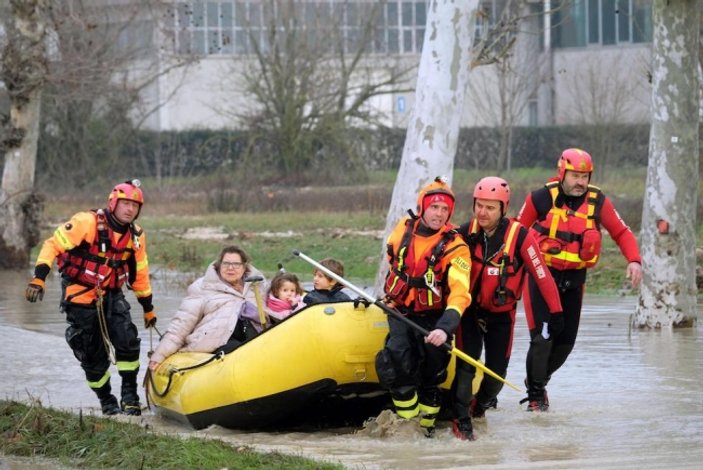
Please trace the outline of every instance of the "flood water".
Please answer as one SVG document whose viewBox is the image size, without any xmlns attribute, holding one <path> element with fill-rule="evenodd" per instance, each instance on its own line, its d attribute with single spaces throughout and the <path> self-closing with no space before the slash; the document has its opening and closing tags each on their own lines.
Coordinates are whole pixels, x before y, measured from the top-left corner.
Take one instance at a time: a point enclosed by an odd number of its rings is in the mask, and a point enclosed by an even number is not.
<svg viewBox="0 0 703 470">
<path fill-rule="evenodd" d="M 127 418 L 165 432 L 220 438 L 236 446 L 245 445 L 263 451 L 276 451 L 338 462 L 355 469 L 489 469 L 660 468 L 703 468 L 703 336 L 700 328 L 678 331 L 630 332 L 628 326 L 636 297 L 590 297 L 586 298 L 577 346 L 564 367 L 555 374 L 549 386 L 550 412 L 538 414 L 528 413 L 518 403 L 524 395 L 507 387 L 501 392 L 497 410 L 488 410 L 486 420 L 475 420 L 476 442 L 462 442 L 453 437 L 448 423 L 442 422 L 434 439 L 426 439 L 413 428 L 388 429 L 381 437 L 359 429 L 269 433 L 237 431 L 216 427 L 198 431 L 167 421 L 148 411 L 140 418 Z M 50 279 L 43 303 L 28 304 L 22 296 L 30 273 L 0 272 L 0 358 L 0 397 L 23 400 L 38 398 L 45 406 L 98 411 L 96 397 L 87 389 L 81 369 L 63 339 L 64 319 L 58 311 L 58 279 Z M 161 331 L 165 329 L 185 290 L 185 285 L 157 274 L 154 284 L 155 302 Z M 524 360 L 528 342 L 524 316 L 519 311 L 513 356 L 507 379 L 518 386 L 524 378 Z M 142 376 L 150 346 L 149 334 L 142 330 Z M 117 372 L 113 370 L 113 386 L 120 387 Z M 128 296 L 137 309 L 136 320 L 141 320 L 139 305 Z"/>
</svg>

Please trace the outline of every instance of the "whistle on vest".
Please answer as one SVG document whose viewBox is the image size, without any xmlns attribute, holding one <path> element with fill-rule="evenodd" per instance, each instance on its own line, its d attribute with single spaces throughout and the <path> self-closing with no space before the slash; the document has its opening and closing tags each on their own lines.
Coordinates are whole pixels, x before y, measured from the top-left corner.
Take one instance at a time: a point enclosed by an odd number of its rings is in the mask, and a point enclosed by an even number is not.
<svg viewBox="0 0 703 470">
<path fill-rule="evenodd" d="M 439 297 L 439 293 L 436 287 L 435 282 L 435 277 L 434 272 L 430 269 L 425 273 L 424 277 L 425 283 L 428 288 L 432 291 L 435 296 Z"/>
</svg>

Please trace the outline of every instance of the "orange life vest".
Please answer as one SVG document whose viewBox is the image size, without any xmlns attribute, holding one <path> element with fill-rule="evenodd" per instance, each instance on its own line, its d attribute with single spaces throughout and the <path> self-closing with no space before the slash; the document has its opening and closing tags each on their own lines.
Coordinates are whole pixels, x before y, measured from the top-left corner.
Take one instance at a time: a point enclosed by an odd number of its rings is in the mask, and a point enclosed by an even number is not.
<svg viewBox="0 0 703 470">
<path fill-rule="evenodd" d="M 548 213 L 535 222 L 531 228 L 534 232 L 546 264 L 551 267 L 560 270 L 589 268 L 596 265 L 599 258 L 602 238 L 599 226 L 599 214 L 603 196 L 599 188 L 591 185 L 588 186 L 587 195 L 580 207 L 575 210 L 565 207 L 558 207 L 556 202 L 559 194 L 559 182 L 551 182 L 546 185 L 552 198 L 552 206 Z"/>
<path fill-rule="evenodd" d="M 134 238 L 138 237 L 141 233 L 136 233 L 133 224 L 120 236 L 117 242 L 114 241 L 115 233 L 108 223 L 102 210 L 95 211 L 97 220 L 96 227 L 98 233 L 94 243 L 90 244 L 85 242 L 74 248 L 61 254 L 57 259 L 59 272 L 74 283 L 93 288 L 99 286 L 104 289 L 111 289 L 120 288 L 125 282 L 129 281 L 130 271 L 128 260 L 134 255 Z"/>
<path fill-rule="evenodd" d="M 398 247 L 394 252 L 392 247 L 388 246 L 391 265 L 385 283 L 385 294 L 399 304 L 404 305 L 415 312 L 443 311 L 443 297 L 447 288 L 445 274 L 438 265 L 447 244 L 457 236 L 456 230 L 445 227 L 441 230 L 444 232 L 438 243 L 434 247 L 430 247 L 417 259 L 413 256 L 408 256 L 408 253 L 414 253 L 414 239 L 413 232 L 417 219 L 412 217 L 407 220 L 404 234 Z M 416 293 L 411 305 L 406 305 L 407 297 L 412 288 Z"/>
<path fill-rule="evenodd" d="M 470 243 L 472 257 L 471 286 L 481 285 L 478 293 L 472 292 L 474 301 L 483 309 L 496 313 L 511 311 L 522 295 L 523 270 L 515 255 L 518 239 L 518 233 L 521 226 L 519 222 L 513 220 L 508 223 L 504 235 L 502 248 L 492 255 L 490 259 L 485 259 L 484 247 L 482 243 Z M 473 219 L 469 229 L 469 235 L 478 234 L 480 228 L 477 220 Z"/>
</svg>

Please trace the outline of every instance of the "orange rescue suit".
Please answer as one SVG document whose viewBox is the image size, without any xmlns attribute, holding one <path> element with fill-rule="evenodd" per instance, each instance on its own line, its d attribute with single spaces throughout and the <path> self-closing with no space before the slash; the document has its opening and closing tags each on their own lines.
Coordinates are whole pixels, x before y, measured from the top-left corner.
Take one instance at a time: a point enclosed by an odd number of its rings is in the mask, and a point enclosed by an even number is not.
<svg viewBox="0 0 703 470">
<path fill-rule="evenodd" d="M 51 267 L 54 261 L 58 259 L 59 268 L 63 276 L 72 282 L 66 287 L 65 300 L 77 304 L 93 304 L 97 298 L 97 283 L 103 289 L 115 289 L 128 282 L 138 300 L 152 295 L 149 277 L 149 271 L 145 235 L 139 226 L 132 224 L 125 227 L 124 233 L 116 232 L 105 219 L 95 211 L 77 213 L 66 223 L 58 227 L 52 236 L 45 241 L 36 260 L 36 266 L 43 264 Z M 109 242 L 106 246 L 102 246 L 98 227 L 105 224 L 103 232 Z"/>
<path fill-rule="evenodd" d="M 391 267 L 386 282 L 385 293 L 406 310 L 419 313 L 432 311 L 440 314 L 446 309 L 453 309 L 461 315 L 471 302 L 469 282 L 471 268 L 469 248 L 453 229 L 452 225 L 447 225 L 430 236 L 420 236 L 417 232 L 419 220 L 407 217 L 397 224 L 387 241 L 388 256 Z M 440 254 L 434 253 L 436 246 L 443 244 Z M 398 283 L 406 283 L 400 289 Z M 431 262 L 433 255 L 435 259 Z"/>
</svg>

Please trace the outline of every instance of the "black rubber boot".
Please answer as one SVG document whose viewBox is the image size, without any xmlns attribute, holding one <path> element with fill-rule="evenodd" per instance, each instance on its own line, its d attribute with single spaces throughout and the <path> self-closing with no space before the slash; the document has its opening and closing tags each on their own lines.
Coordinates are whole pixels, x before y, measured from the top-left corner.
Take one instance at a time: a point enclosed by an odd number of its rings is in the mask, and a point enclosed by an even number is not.
<svg viewBox="0 0 703 470">
<path fill-rule="evenodd" d="M 529 383 L 528 388 L 528 397 L 520 401 L 521 404 L 526 402 L 528 403 L 526 411 L 533 412 L 546 412 L 549 408 L 549 403 L 546 389 L 543 384 L 533 383 Z"/>
<path fill-rule="evenodd" d="M 433 438 L 435 434 L 435 421 L 441 409 L 441 395 L 438 387 L 433 387 L 431 388 L 421 390 L 419 394 L 420 423 L 426 437 Z"/>
<path fill-rule="evenodd" d="M 119 414 L 122 413 L 116 397 L 111 394 L 111 386 L 109 381 L 101 387 L 97 389 L 93 389 L 97 396 L 100 401 L 102 414 L 108 416 Z"/>
<path fill-rule="evenodd" d="M 487 408 L 485 407 L 474 397 L 471 401 L 469 407 L 469 413 L 470 417 L 475 418 L 485 418 L 485 412 Z"/>
<path fill-rule="evenodd" d="M 137 391 L 137 371 L 132 372 L 119 372 L 122 378 L 121 397 L 121 409 L 124 414 L 134 416 L 140 416 L 142 407 Z"/>
<path fill-rule="evenodd" d="M 460 419 L 455 419 L 453 422 L 453 432 L 456 437 L 461 440 L 472 441 L 476 440 L 473 430 L 472 424 L 470 418 L 462 418 Z"/>
</svg>

